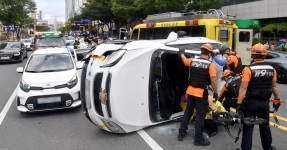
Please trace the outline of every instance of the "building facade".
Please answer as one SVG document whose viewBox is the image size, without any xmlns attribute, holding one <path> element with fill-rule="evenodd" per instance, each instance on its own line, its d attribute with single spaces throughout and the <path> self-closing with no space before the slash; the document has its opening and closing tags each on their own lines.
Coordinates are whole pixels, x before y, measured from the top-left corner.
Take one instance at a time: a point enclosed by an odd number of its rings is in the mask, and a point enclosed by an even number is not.
<svg viewBox="0 0 287 150">
<path fill-rule="evenodd" d="M 75 0 L 65 0 L 65 21 L 66 21 L 70 18 L 74 17 L 75 13 L 76 13 L 75 10 Z"/>
<path fill-rule="evenodd" d="M 257 20 L 261 26 L 262 27 L 263 27 L 270 24 L 276 24 L 287 23 L 287 0 L 214 0 L 221 2 L 223 6 L 222 10 L 226 15 L 235 16 L 235 20 Z M 274 40 L 278 40 L 275 38 L 286 38 L 287 36 L 286 32 L 281 32 L 277 31 L 277 32 L 270 33 L 272 32 L 260 32 L 262 33 L 261 38 L 265 39 L 267 41 Z"/>
</svg>

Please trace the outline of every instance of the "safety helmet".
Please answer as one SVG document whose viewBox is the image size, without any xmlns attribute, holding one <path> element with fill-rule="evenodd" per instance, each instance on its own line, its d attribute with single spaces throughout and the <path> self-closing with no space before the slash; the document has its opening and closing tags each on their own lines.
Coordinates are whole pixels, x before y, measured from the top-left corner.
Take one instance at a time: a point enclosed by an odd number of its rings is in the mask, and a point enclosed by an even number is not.
<svg viewBox="0 0 287 150">
<path fill-rule="evenodd" d="M 260 56 L 266 56 L 267 55 L 267 51 L 265 46 L 263 44 L 259 43 L 255 45 L 251 48 L 251 55 L 260 55 L 258 56 L 262 55 Z"/>
<path fill-rule="evenodd" d="M 234 72 L 228 69 L 227 69 L 223 72 L 222 77 L 221 79 L 224 80 L 224 78 L 230 75 L 234 75 Z"/>
<path fill-rule="evenodd" d="M 231 50 L 232 49 L 229 44 L 228 44 L 225 43 L 221 45 L 220 50 L 220 54 L 224 54 L 224 53 L 226 49 L 230 49 Z"/>
<path fill-rule="evenodd" d="M 213 52 L 213 48 L 211 44 L 207 43 L 203 45 L 199 48 L 202 49 L 204 49 L 210 52 L 210 53 Z"/>
</svg>

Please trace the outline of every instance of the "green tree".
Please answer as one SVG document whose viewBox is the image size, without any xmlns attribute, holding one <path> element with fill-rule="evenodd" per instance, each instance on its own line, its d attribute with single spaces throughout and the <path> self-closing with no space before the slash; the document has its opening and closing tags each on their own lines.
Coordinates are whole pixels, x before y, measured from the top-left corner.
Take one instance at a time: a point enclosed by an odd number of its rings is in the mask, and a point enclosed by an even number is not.
<svg viewBox="0 0 287 150">
<path fill-rule="evenodd" d="M 270 24 L 266 26 L 262 28 L 261 27 L 261 31 L 276 31 L 278 27 L 278 26 L 274 24 Z"/>
<path fill-rule="evenodd" d="M 50 28 L 46 26 L 36 26 L 36 31 L 39 32 L 45 32 L 50 30 Z"/>
<path fill-rule="evenodd" d="M 95 20 L 99 20 L 103 23 L 107 25 L 113 22 L 114 16 L 111 9 L 112 5 L 112 0 L 88 0 L 89 3 L 87 4 L 85 4 L 85 6 L 82 10 L 82 14 L 80 15 L 84 18 Z"/>
<path fill-rule="evenodd" d="M 9 26 L 19 26 L 18 29 L 19 30 L 24 26 L 26 22 L 30 22 L 32 20 L 30 19 L 29 18 L 28 13 L 33 12 L 35 9 L 36 11 L 36 3 L 30 0 L 0 0 L 0 7 L 1 5 L 0 12 L 0 20 L 4 25 Z M 17 31 L 17 37 L 19 37 L 19 34 L 18 36 L 19 31 Z M 8 30 L 8 34 L 9 36 L 9 32 Z"/>
<path fill-rule="evenodd" d="M 220 9 L 222 6 L 223 5 L 219 2 L 213 0 L 193 0 L 193 2 L 192 3 L 188 3 L 187 7 L 186 12 L 193 11 L 197 11 L 201 10 L 202 11 L 206 11 L 210 9 Z M 201 5 L 200 6 L 200 1 L 201 1 Z"/>
<path fill-rule="evenodd" d="M 252 24 L 248 27 L 251 29 L 253 29 L 253 36 L 258 33 L 260 32 L 260 26 L 257 24 Z"/>
<path fill-rule="evenodd" d="M 66 25 L 65 27 L 62 27 L 58 28 L 58 31 L 62 31 L 60 32 L 65 33 L 65 31 L 67 31 Z"/>
<path fill-rule="evenodd" d="M 113 0 L 112 3 L 112 10 L 116 20 L 120 20 L 121 22 L 125 22 L 127 19 L 131 17 L 136 18 L 141 18 L 143 19 L 147 17 L 147 15 L 159 13 L 170 12 L 183 12 L 184 9 L 185 11 L 186 5 L 190 0 Z"/>
</svg>

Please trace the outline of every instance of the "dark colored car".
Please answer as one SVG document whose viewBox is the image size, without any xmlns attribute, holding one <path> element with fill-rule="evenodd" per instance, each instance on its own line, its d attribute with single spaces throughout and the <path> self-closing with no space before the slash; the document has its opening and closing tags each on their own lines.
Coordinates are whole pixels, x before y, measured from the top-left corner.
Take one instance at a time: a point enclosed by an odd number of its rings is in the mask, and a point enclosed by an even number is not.
<svg viewBox="0 0 287 150">
<path fill-rule="evenodd" d="M 27 51 L 25 47 L 19 42 L 5 42 L 0 45 L 0 62 L 21 62 L 25 59 L 23 58 L 27 58 Z"/>
<path fill-rule="evenodd" d="M 268 64 L 272 66 L 276 69 L 277 75 L 277 82 L 280 83 L 286 83 L 287 81 L 287 52 L 279 51 L 268 51 L 267 55 L 264 61 Z"/>
</svg>

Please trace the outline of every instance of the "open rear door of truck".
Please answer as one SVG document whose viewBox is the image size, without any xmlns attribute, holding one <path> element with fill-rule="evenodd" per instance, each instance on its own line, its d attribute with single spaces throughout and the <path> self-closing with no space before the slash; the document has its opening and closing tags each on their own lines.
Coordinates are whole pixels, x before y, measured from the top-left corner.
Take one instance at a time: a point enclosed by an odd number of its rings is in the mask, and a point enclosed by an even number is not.
<svg viewBox="0 0 287 150">
<path fill-rule="evenodd" d="M 250 51 L 252 46 L 253 34 L 253 30 L 251 29 L 235 29 L 234 40 L 234 45 L 235 43 L 234 49 L 236 53 L 240 54 L 242 62 L 242 65 L 250 65 L 251 59 L 251 55 Z"/>
</svg>

